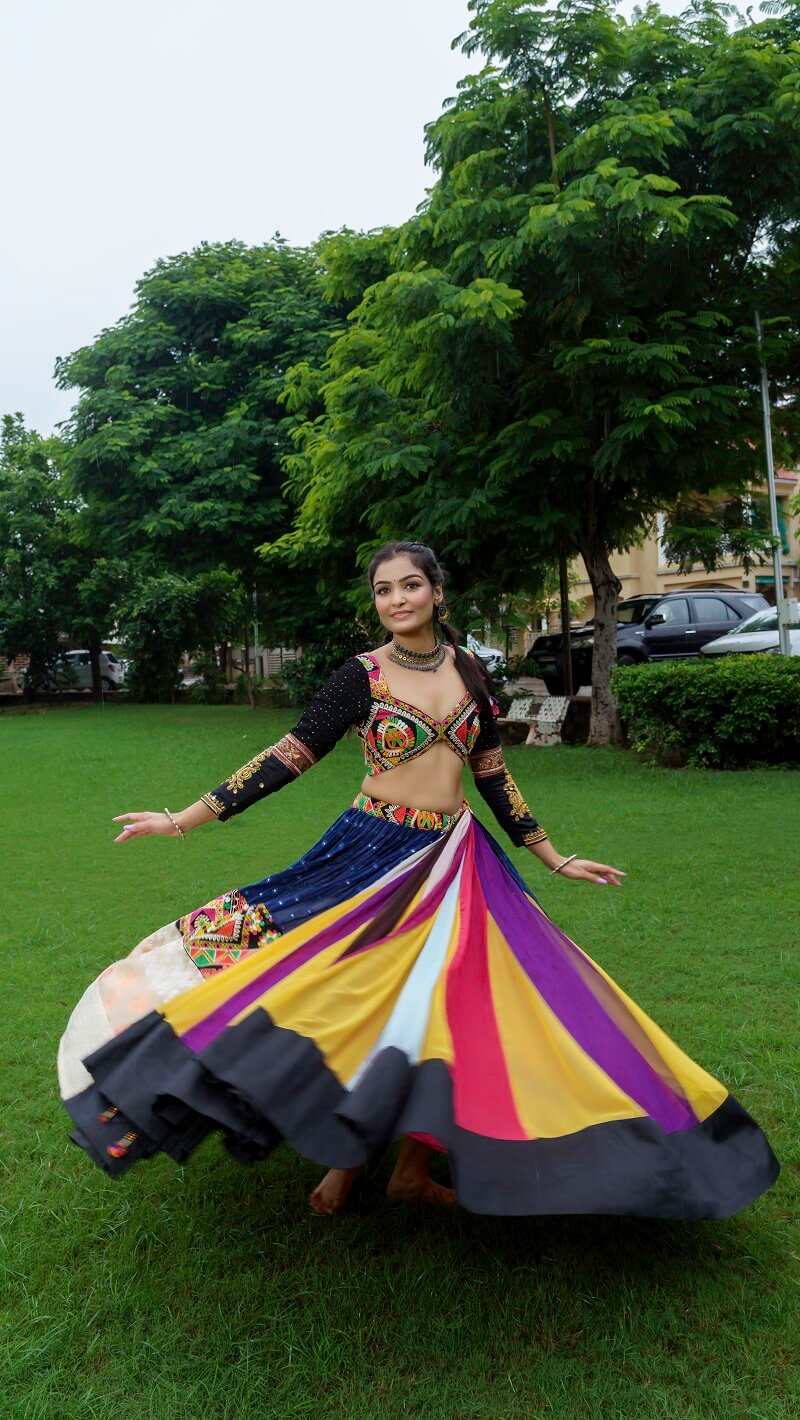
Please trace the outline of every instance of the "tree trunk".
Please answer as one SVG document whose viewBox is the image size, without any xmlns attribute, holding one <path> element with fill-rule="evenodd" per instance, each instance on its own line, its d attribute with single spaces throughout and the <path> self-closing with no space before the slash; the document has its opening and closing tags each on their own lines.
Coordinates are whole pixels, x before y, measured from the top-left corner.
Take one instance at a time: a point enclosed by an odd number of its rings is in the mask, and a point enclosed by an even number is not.
<svg viewBox="0 0 800 1420">
<path fill-rule="evenodd" d="M 603 492 L 592 479 L 585 493 L 580 540 L 580 548 L 592 587 L 595 600 L 590 731 L 588 743 L 594 747 L 620 743 L 621 737 L 617 707 L 611 691 L 610 679 L 616 660 L 616 606 L 622 586 L 611 568 L 608 549 L 599 527 L 597 510 Z"/>
<path fill-rule="evenodd" d="M 542 95 L 543 105 L 548 135 L 548 140 L 551 165 L 551 172 L 553 180 L 555 182 L 555 173 L 554 171 L 557 159 L 557 154 L 553 116 L 548 93 L 546 89 L 542 89 Z"/>
<path fill-rule="evenodd" d="M 100 664 L 101 641 L 98 635 L 89 635 L 88 641 L 91 667 L 92 689 L 92 701 L 99 702 L 102 698 L 102 682 Z"/>
</svg>

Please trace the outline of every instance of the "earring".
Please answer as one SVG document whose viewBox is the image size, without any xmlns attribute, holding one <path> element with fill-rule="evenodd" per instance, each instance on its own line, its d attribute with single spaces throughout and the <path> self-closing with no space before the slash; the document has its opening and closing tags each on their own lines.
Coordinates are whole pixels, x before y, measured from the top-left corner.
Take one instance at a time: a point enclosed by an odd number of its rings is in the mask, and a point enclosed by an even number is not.
<svg viewBox="0 0 800 1420">
<path fill-rule="evenodd" d="M 449 618 L 449 611 L 443 600 L 437 607 L 437 615 L 439 623 L 446 623 Z"/>
</svg>

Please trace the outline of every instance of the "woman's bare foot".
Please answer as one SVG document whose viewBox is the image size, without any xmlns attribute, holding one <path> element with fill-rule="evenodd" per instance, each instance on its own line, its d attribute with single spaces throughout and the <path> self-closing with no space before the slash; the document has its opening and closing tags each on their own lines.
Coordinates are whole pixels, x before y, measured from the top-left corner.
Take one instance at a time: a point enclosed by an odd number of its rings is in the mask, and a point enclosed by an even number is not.
<svg viewBox="0 0 800 1420">
<path fill-rule="evenodd" d="M 422 1175 L 402 1176 L 393 1175 L 388 1184 L 386 1194 L 391 1201 L 416 1202 L 451 1207 L 456 1203 L 454 1189 L 437 1184 L 426 1173 Z"/>
<path fill-rule="evenodd" d="M 335 1168 L 328 1171 L 317 1187 L 310 1196 L 308 1201 L 310 1209 L 319 1214 L 333 1216 L 343 1208 L 355 1179 L 360 1171 L 360 1168 L 340 1169 Z"/>
<path fill-rule="evenodd" d="M 430 1145 L 417 1138 L 406 1136 L 402 1141 L 395 1166 L 387 1187 L 387 1197 L 393 1201 L 416 1202 L 432 1204 L 436 1206 L 453 1206 L 456 1200 L 453 1189 L 444 1187 L 434 1182 L 428 1175 L 428 1161 L 432 1151 Z"/>
</svg>

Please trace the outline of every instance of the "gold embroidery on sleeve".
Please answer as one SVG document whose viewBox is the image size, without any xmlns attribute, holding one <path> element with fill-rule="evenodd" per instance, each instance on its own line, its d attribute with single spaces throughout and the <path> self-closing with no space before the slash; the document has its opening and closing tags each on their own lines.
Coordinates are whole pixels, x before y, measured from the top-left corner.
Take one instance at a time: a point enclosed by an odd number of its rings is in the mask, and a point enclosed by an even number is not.
<svg viewBox="0 0 800 1420">
<path fill-rule="evenodd" d="M 473 774 L 476 779 L 503 772 L 505 768 L 502 747 L 496 747 L 482 751 L 474 752 L 470 757 L 470 762 Z"/>
<path fill-rule="evenodd" d="M 532 817 L 529 809 L 520 791 L 506 767 L 504 773 L 504 785 L 512 817 L 517 821 Z"/>
<path fill-rule="evenodd" d="M 261 764 L 272 752 L 272 747 L 268 747 L 239 769 L 228 779 L 226 787 L 236 794 L 256 773 Z"/>
<path fill-rule="evenodd" d="M 548 838 L 547 830 L 537 826 L 537 829 L 527 832 L 523 837 L 522 842 L 523 846 L 531 846 Z"/>
<path fill-rule="evenodd" d="M 201 795 L 201 801 L 218 817 L 224 812 L 226 807 L 224 803 L 212 793 L 208 793 Z"/>
<path fill-rule="evenodd" d="M 294 775 L 298 776 L 316 763 L 316 758 L 308 747 L 290 732 L 274 745 L 265 749 L 234 773 L 227 781 L 226 787 L 235 794 L 253 777 L 266 759 L 271 756 L 275 758 Z"/>
</svg>

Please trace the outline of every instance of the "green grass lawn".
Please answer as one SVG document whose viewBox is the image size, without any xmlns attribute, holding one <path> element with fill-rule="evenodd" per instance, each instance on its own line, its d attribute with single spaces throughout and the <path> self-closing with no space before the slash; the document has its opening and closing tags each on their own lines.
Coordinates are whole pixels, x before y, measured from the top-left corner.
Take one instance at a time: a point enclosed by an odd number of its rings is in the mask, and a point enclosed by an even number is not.
<svg viewBox="0 0 800 1420">
<path fill-rule="evenodd" d="M 584 1218 L 506 1220 L 392 1207 L 382 1197 L 388 1163 L 363 1184 L 345 1216 L 322 1221 L 304 1206 L 319 1169 L 284 1148 L 253 1170 L 234 1164 L 214 1137 L 182 1169 L 161 1157 L 112 1184 L 68 1140 L 68 1120 L 58 1100 L 53 1057 L 69 1008 L 91 978 L 145 934 L 229 886 L 248 882 L 295 859 L 351 800 L 359 782 L 359 746 L 346 741 L 307 777 L 227 826 L 213 824 L 182 843 L 162 838 L 113 847 L 112 813 L 184 806 L 290 726 L 292 713 L 228 708 L 90 706 L 0 715 L 2 764 L 3 992 L 8 1008 L 0 1046 L 3 1308 L 0 1416 L 263 1420 L 302 1416 L 356 1420 L 564 1417 L 651 1420 L 775 1420 L 800 1414 L 798 1270 L 798 775 L 779 771 L 718 774 L 646 770 L 630 754 L 563 749 L 507 751 L 512 771 L 560 850 L 608 860 L 630 872 L 622 891 L 552 880 L 524 851 L 511 852 L 546 908 L 686 1050 L 729 1085 L 767 1131 L 784 1165 L 778 1186 L 745 1213 L 723 1224 Z"/>
</svg>

